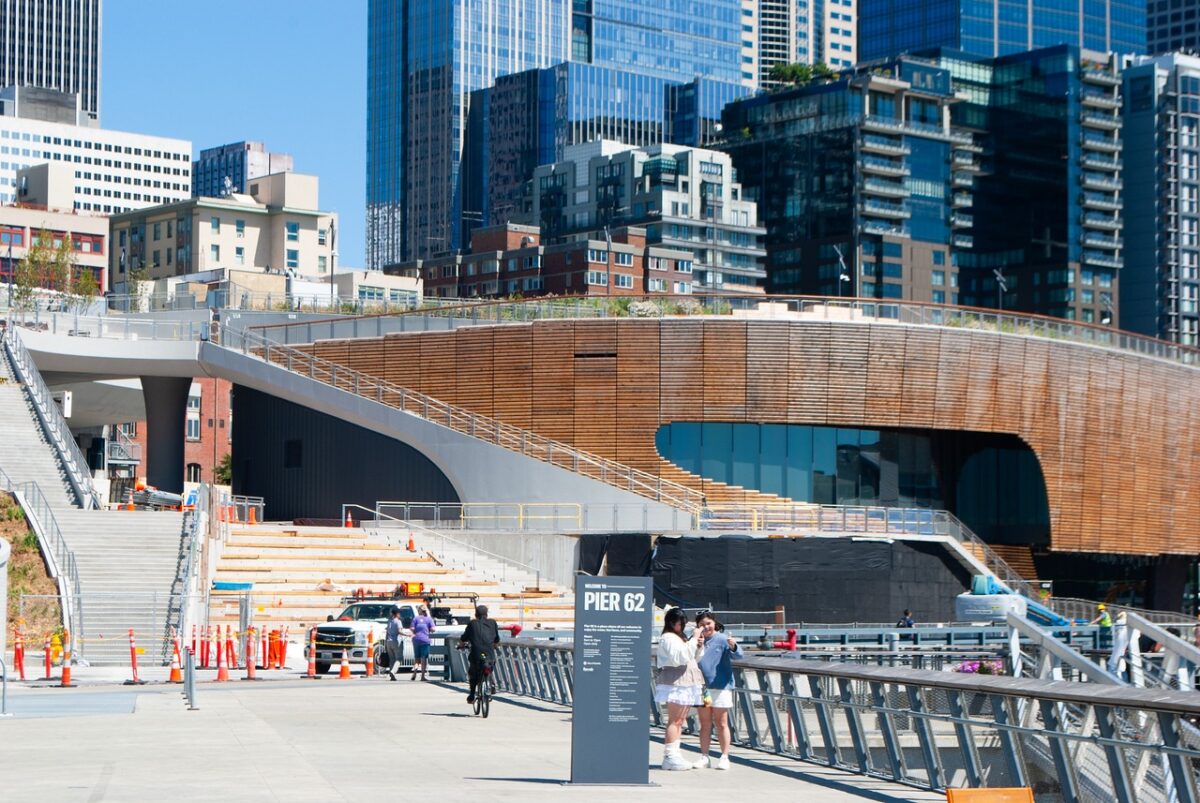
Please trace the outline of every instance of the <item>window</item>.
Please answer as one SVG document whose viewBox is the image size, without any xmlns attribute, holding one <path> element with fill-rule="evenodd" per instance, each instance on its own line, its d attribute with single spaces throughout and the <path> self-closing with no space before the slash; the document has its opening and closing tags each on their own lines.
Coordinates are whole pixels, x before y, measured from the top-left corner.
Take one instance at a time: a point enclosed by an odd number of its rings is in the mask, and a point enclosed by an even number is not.
<svg viewBox="0 0 1200 803">
<path fill-rule="evenodd" d="M 945 271 L 935 270 L 931 272 L 931 284 L 936 287 L 945 285 Z"/>
<path fill-rule="evenodd" d="M 608 253 L 606 250 L 598 249 L 588 249 L 587 254 L 587 261 L 597 263 L 606 264 L 608 260 Z"/>
<path fill-rule="evenodd" d="M 235 247 L 235 264 L 240 265 L 244 265 L 244 248 L 240 246 Z"/>
<path fill-rule="evenodd" d="M 190 463 L 186 465 L 185 481 L 189 483 L 199 483 L 201 480 L 201 466 L 197 463 Z"/>
<path fill-rule="evenodd" d="M 385 296 L 384 288 L 364 285 L 360 285 L 358 289 L 358 299 L 366 301 L 380 301 L 384 300 Z"/>
<path fill-rule="evenodd" d="M 633 288 L 633 277 L 625 274 L 613 274 L 614 282 L 614 286 L 621 288 Z"/>
<path fill-rule="evenodd" d="M 294 269 L 299 267 L 299 251 L 296 249 L 286 249 L 286 267 Z"/>
<path fill-rule="evenodd" d="M 318 231 L 318 245 L 327 245 L 327 229 L 321 227 Z"/>
<path fill-rule="evenodd" d="M 323 255 L 317 257 L 317 265 L 319 273 L 325 273 L 327 270 L 327 257 Z"/>
<path fill-rule="evenodd" d="M 245 220 L 241 219 L 237 219 L 235 222 L 236 237 L 240 238 L 244 238 L 245 234 Z"/>
<path fill-rule="evenodd" d="M 621 266 L 633 266 L 633 255 L 629 253 L 615 253 L 615 264 Z"/>
<path fill-rule="evenodd" d="M 607 286 L 607 274 L 602 271 L 588 271 L 586 277 L 586 284 L 598 286 Z"/>
<path fill-rule="evenodd" d="M 687 273 L 689 274 L 693 272 L 693 263 L 689 260 L 678 260 L 676 263 L 676 271 L 682 273 Z"/>
<path fill-rule="evenodd" d="M 210 218 L 210 228 L 213 233 L 220 233 L 220 218 L 216 216 Z"/>
<path fill-rule="evenodd" d="M 286 240 L 289 242 L 298 242 L 299 238 L 299 223 L 290 221 L 285 223 L 286 231 Z"/>
<path fill-rule="evenodd" d="M 160 250 L 155 250 L 152 254 L 152 267 L 156 268 L 160 266 Z"/>
<path fill-rule="evenodd" d="M 673 290 L 675 294 L 690 294 L 692 291 L 692 287 L 691 283 L 685 282 L 673 282 Z"/>
<path fill-rule="evenodd" d="M 651 278 L 648 282 L 648 288 L 650 292 L 666 292 L 666 280 L 662 279 Z"/>
<path fill-rule="evenodd" d="M 157 222 L 153 224 L 153 240 L 158 241 L 161 236 L 161 223 Z"/>
<path fill-rule="evenodd" d="M 201 395 L 200 386 L 193 384 L 187 400 L 186 415 L 186 439 L 190 441 L 199 441 L 201 436 L 200 417 Z"/>
<path fill-rule="evenodd" d="M 214 262 L 219 262 L 220 258 L 220 248 L 218 244 L 210 244 L 210 260 Z"/>
</svg>

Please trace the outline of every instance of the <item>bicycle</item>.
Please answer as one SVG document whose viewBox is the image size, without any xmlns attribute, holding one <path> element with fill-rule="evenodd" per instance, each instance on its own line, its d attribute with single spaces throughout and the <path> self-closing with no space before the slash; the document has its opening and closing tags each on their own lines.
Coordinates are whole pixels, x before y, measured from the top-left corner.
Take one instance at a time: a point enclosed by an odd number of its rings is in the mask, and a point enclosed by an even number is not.
<svg viewBox="0 0 1200 803">
<path fill-rule="evenodd" d="M 476 697 L 474 703 L 474 713 L 483 718 L 488 718 L 491 698 L 495 695 L 496 689 L 493 674 L 492 662 L 488 660 L 482 668 L 482 675 L 476 689 Z"/>
</svg>

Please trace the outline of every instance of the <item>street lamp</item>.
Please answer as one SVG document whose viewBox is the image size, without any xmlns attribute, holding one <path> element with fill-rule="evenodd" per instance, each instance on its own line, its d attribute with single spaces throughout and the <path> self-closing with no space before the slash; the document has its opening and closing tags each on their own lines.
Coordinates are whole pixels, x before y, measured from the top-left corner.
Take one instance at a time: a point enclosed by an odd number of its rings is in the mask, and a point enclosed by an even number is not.
<svg viewBox="0 0 1200 803">
<path fill-rule="evenodd" d="M 1115 310 L 1112 303 L 1111 293 L 1100 292 L 1100 300 L 1103 307 L 1100 321 L 1101 325 L 1112 325 L 1115 315 Z"/>
<path fill-rule="evenodd" d="M 843 253 L 841 249 L 837 244 L 832 247 L 837 255 L 840 269 L 838 287 L 839 297 L 844 297 L 844 284 L 853 281 L 845 261 Z"/>
<path fill-rule="evenodd" d="M 998 306 L 999 311 L 1003 312 L 1003 296 L 1008 290 L 1006 279 L 1001 268 L 995 268 L 993 271 L 996 281 L 997 290 Z"/>
</svg>

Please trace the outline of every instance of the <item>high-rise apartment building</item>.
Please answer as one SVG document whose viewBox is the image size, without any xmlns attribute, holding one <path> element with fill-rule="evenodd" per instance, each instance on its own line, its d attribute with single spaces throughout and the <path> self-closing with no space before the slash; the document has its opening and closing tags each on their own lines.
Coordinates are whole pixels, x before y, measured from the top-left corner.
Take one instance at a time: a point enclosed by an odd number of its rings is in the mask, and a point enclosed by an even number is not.
<svg viewBox="0 0 1200 803">
<path fill-rule="evenodd" d="M 433 3 L 422 0 L 370 0 L 368 23 L 367 217 L 367 264 L 371 268 L 457 247 L 457 221 L 462 208 L 459 169 L 471 91 L 490 86 L 498 76 L 566 61 L 570 52 L 570 15 L 565 0 L 449 0 Z"/>
<path fill-rule="evenodd" d="M 1093 0 L 1065 3 L 1060 0 L 997 0 L 993 2 L 975 2 L 971 0 L 858 0 L 858 62 L 867 62 L 932 48 L 946 48 L 983 56 L 1000 56 L 1065 44 L 1093 51 L 1138 54 L 1146 52 L 1146 0 Z"/>
<path fill-rule="evenodd" d="M 917 61 L 901 60 L 889 66 L 856 72 L 735 102 L 726 108 L 724 126 L 729 138 L 722 148 L 730 153 L 747 200 L 758 202 L 759 219 L 766 228 L 766 284 L 768 292 L 891 298 L 958 303 L 957 257 L 973 248 L 971 208 L 979 148 L 971 133 L 951 127 L 949 109 L 956 101 L 948 72 Z"/>
<path fill-rule="evenodd" d="M 567 148 L 564 161 L 537 167 L 531 180 L 528 220 L 538 227 L 545 242 L 587 236 L 602 240 L 606 229 L 632 225 L 644 229 L 647 242 L 690 254 L 694 292 L 763 292 L 765 251 L 761 243 L 766 231 L 758 225 L 756 203 L 745 199 L 729 155 L 717 151 L 666 144 L 637 149 L 598 141 Z"/>
<path fill-rule="evenodd" d="M 974 197 L 974 248 L 958 257 L 961 303 L 1039 313 L 1090 323 L 1117 325 L 1118 278 L 1124 263 L 1123 219 L 1123 151 L 1120 87 L 1116 58 L 1065 45 L 995 58 L 946 51 L 921 53 L 949 71 L 958 103 L 951 105 L 951 118 L 957 128 L 975 131 L 983 149 Z"/>
<path fill-rule="evenodd" d="M 1194 0 L 1150 0 L 1147 4 L 1147 38 L 1148 52 L 1152 54 L 1163 54 L 1171 52 L 1188 51 L 1193 54 L 1200 53 L 1200 4 Z"/>
<path fill-rule="evenodd" d="M 10 86 L 31 86 L 78 94 L 88 119 L 96 126 L 100 121 L 102 0 L 5 0 L 0 6 L 0 88 Z"/>
<path fill-rule="evenodd" d="M 192 179 L 192 196 L 220 197 L 229 193 L 246 193 L 250 180 L 282 172 L 290 172 L 295 168 L 292 155 L 268 152 L 262 142 L 243 141 L 201 150 L 199 158 L 193 162 Z"/>
<path fill-rule="evenodd" d="M 463 148 L 474 91 L 491 86 L 498 77 L 570 62 L 594 68 L 569 74 L 576 88 L 607 108 L 623 105 L 628 119 L 662 120 L 659 109 L 636 106 L 653 89 L 627 96 L 631 81 L 642 80 L 645 87 L 690 83 L 699 79 L 748 89 L 755 81 L 743 75 L 742 0 L 580 0 L 457 0 L 433 5 L 402 0 L 374 0 L 371 4 L 368 91 L 368 266 L 374 267 L 462 247 L 468 229 L 460 221 L 481 222 L 482 210 L 464 203 Z M 678 99 L 681 108 L 672 115 L 679 126 L 697 130 L 703 92 L 684 93 Z M 542 96 L 567 101 L 571 93 L 547 91 Z"/>
<path fill-rule="evenodd" d="M 768 89 L 778 85 L 768 76 L 775 65 L 796 63 L 812 65 L 821 62 L 837 70 L 852 67 L 857 61 L 857 0 L 744 0 L 751 13 L 746 13 L 746 24 L 753 27 L 757 44 L 756 63 L 760 86 Z"/>
<path fill-rule="evenodd" d="M 1124 71 L 1125 200 L 1125 263 L 1121 285 L 1121 325 L 1129 330 L 1193 346 L 1200 345 L 1200 57 L 1174 54 L 1136 60 Z"/>
</svg>

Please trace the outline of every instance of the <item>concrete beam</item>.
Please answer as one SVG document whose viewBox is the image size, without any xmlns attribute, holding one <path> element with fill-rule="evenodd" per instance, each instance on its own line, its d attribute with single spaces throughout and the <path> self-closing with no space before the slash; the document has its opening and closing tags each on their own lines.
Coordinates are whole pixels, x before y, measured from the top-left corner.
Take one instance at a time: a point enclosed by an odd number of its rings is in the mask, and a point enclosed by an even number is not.
<svg viewBox="0 0 1200 803">
<path fill-rule="evenodd" d="M 186 403 L 192 380 L 190 376 L 186 378 L 156 377 L 142 377 L 141 381 L 145 400 L 147 428 L 147 483 L 161 490 L 174 493 L 183 493 Z"/>
</svg>

